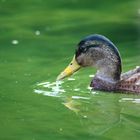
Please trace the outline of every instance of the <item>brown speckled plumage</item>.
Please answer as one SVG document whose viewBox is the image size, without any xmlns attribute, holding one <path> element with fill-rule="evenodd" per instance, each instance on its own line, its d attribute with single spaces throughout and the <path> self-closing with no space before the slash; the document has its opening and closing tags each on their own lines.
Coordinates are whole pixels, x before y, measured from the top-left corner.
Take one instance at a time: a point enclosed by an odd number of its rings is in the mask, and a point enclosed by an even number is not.
<svg viewBox="0 0 140 140">
<path fill-rule="evenodd" d="M 138 68 L 137 68 L 131 71 L 127 72 L 127 73 L 122 75 L 121 79 L 118 83 L 116 87 L 116 88 L 118 91 L 122 91 L 131 92 L 140 93 L 140 67 Z M 125 76 L 126 74 L 126 78 Z"/>
</svg>

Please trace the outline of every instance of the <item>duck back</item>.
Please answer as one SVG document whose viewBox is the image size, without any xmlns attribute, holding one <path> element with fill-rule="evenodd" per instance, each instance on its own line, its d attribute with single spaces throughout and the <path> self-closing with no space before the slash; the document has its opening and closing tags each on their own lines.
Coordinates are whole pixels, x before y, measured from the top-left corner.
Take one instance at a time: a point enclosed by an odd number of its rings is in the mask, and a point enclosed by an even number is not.
<svg viewBox="0 0 140 140">
<path fill-rule="evenodd" d="M 117 86 L 117 88 L 116 88 L 118 91 L 132 93 L 140 93 L 140 67 L 137 68 L 121 75 L 121 79 Z"/>
</svg>

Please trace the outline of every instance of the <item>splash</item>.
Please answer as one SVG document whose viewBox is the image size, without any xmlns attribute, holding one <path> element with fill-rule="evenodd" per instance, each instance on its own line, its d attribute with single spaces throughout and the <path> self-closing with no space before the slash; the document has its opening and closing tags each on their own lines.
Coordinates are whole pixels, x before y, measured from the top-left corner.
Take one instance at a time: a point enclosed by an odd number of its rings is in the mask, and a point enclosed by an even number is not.
<svg viewBox="0 0 140 140">
<path fill-rule="evenodd" d="M 79 87 L 81 86 L 74 85 L 73 88 L 70 88 L 68 82 L 75 80 L 74 78 L 68 78 L 70 79 L 65 82 L 64 81 L 48 82 L 50 81 L 39 83 L 37 84 L 35 89 L 34 90 L 35 93 L 40 94 L 45 96 L 56 97 L 60 98 L 62 101 L 62 103 L 65 107 L 74 112 L 77 114 L 79 114 L 84 105 L 85 105 L 89 104 L 92 96 L 90 96 L 97 93 L 95 91 L 93 94 L 90 87 L 85 88 L 85 90 Z M 87 118 L 87 117 L 84 113 L 83 118 Z"/>
<path fill-rule="evenodd" d="M 36 85 L 38 86 L 42 89 L 34 89 L 34 92 L 38 94 L 42 94 L 46 96 L 60 97 L 62 93 L 66 92 L 65 91 L 62 87 L 62 83 L 64 82 L 60 81 L 58 81 L 54 82 L 50 83 L 52 82 L 43 82 Z M 45 90 L 43 89 L 41 88 L 45 88 Z"/>
</svg>

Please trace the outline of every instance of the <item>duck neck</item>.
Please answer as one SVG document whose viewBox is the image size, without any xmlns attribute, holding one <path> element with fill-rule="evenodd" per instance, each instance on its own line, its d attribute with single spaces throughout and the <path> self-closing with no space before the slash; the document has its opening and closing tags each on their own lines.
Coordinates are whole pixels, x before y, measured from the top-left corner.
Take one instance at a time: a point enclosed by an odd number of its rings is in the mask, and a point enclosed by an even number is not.
<svg viewBox="0 0 140 140">
<path fill-rule="evenodd" d="M 96 65 L 96 66 L 98 70 L 96 74 L 96 77 L 105 81 L 112 82 L 114 83 L 115 81 L 115 83 L 119 81 L 120 80 L 121 70 L 121 62 L 120 57 L 118 60 L 114 60 L 112 61 L 111 59 L 107 59 L 99 60 Z"/>
</svg>

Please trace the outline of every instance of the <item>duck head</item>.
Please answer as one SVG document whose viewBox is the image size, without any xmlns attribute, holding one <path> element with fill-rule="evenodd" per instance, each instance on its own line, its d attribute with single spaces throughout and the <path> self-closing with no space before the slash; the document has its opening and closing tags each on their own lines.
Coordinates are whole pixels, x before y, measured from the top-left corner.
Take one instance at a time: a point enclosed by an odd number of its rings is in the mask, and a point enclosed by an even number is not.
<svg viewBox="0 0 140 140">
<path fill-rule="evenodd" d="M 94 67 L 98 70 L 96 75 L 97 75 L 104 78 L 109 78 L 113 80 L 120 80 L 121 68 L 121 58 L 118 50 L 115 46 L 110 40 L 105 37 L 101 35 L 94 34 L 86 37 L 79 42 L 76 49 L 75 54 L 71 62 L 70 63 L 66 68 L 57 78 L 57 80 L 60 80 L 68 76 L 69 76 L 81 68 L 90 66 Z"/>
</svg>

